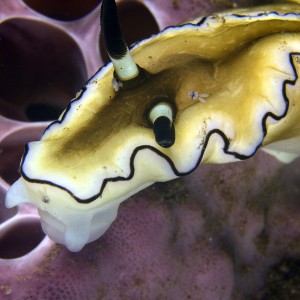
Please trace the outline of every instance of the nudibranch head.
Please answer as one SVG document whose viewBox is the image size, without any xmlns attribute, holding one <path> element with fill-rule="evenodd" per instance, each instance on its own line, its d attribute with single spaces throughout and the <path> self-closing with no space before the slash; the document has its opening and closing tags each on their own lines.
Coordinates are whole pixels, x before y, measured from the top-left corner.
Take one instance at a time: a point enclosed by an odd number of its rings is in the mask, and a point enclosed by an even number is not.
<svg viewBox="0 0 300 300">
<path fill-rule="evenodd" d="M 112 62 L 102 68 L 88 81 L 86 86 L 69 105 L 59 119 L 48 127 L 40 141 L 28 143 L 21 164 L 21 177 L 9 190 L 6 200 L 6 206 L 11 207 L 23 202 L 31 202 L 38 207 L 44 231 L 54 240 L 65 245 L 72 251 L 78 251 L 87 243 L 96 239 L 104 233 L 116 217 L 118 207 L 121 202 L 154 182 L 165 181 L 190 173 L 201 163 L 224 163 L 246 159 L 254 155 L 259 147 L 267 147 L 268 151 L 284 159 L 289 160 L 299 155 L 300 133 L 299 119 L 300 113 L 300 88 L 298 78 L 300 67 L 300 6 L 295 3 L 284 3 L 246 9 L 240 9 L 219 13 L 178 26 L 167 28 L 157 35 L 138 43 L 129 51 L 121 36 L 117 21 L 112 23 L 112 38 L 107 16 L 116 16 L 115 1 L 104 0 L 102 6 L 102 23 L 106 43 Z M 114 49 L 115 37 L 120 42 Z"/>
</svg>

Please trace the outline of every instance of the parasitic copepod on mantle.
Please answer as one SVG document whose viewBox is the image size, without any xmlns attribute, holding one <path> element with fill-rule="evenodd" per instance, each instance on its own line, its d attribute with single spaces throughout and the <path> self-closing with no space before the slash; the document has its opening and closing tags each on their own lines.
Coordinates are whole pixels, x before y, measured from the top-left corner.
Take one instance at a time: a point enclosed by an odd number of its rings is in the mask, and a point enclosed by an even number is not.
<svg viewBox="0 0 300 300">
<path fill-rule="evenodd" d="M 86 244 L 99 238 L 108 228 L 116 217 L 120 203 L 153 183 L 167 181 L 190 173 L 202 163 L 224 163 L 244 160 L 254 155 L 260 147 L 285 162 L 291 161 L 300 155 L 300 84 L 298 80 L 300 69 L 300 3 L 289 2 L 245 9 L 235 9 L 200 18 L 185 24 L 167 28 L 158 34 L 136 44 L 129 50 L 123 39 L 117 16 L 116 1 L 102 0 L 101 27 L 105 43 L 111 62 L 100 69 L 70 103 L 59 119 L 48 126 L 40 141 L 30 142 L 26 147 L 21 164 L 21 178 L 12 185 L 6 197 L 6 206 L 11 207 L 28 202 L 38 207 L 43 229 L 54 241 L 64 244 L 70 251 L 79 251 Z"/>
</svg>

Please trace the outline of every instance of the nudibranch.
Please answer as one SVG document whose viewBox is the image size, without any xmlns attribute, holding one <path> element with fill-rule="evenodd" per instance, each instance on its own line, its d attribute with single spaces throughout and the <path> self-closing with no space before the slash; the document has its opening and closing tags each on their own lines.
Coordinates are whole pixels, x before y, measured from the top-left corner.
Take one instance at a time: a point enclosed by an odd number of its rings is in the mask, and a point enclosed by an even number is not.
<svg viewBox="0 0 300 300">
<path fill-rule="evenodd" d="M 116 1 L 103 0 L 101 11 L 102 33 L 111 62 L 100 69 L 70 103 L 61 116 L 46 129 L 40 141 L 30 142 L 26 147 L 21 163 L 21 178 L 12 185 L 6 197 L 6 206 L 11 207 L 27 202 L 37 205 L 45 233 L 56 242 L 64 244 L 70 251 L 79 251 L 86 244 L 99 238 L 108 228 L 116 217 L 120 203 L 139 191 L 156 182 L 162 182 L 190 173 L 201 163 L 224 163 L 244 160 L 254 155 L 260 147 L 284 161 L 290 161 L 300 155 L 300 84 L 298 80 L 300 69 L 300 3 L 289 2 L 245 9 L 235 9 L 200 18 L 181 25 L 167 28 L 158 34 L 135 44 L 130 50 L 123 39 L 117 16 Z"/>
</svg>

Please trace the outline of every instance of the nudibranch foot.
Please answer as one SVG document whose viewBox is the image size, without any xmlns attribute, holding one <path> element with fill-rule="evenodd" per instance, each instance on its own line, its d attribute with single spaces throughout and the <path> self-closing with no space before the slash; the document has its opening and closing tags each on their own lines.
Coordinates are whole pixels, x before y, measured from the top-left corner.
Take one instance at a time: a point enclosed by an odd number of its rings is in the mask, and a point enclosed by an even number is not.
<svg viewBox="0 0 300 300">
<path fill-rule="evenodd" d="M 43 230 L 49 237 L 57 242 L 65 245 L 71 251 L 80 251 L 84 246 L 84 245 L 97 239 L 107 230 L 116 217 L 120 201 L 113 201 L 96 209 L 86 210 L 79 219 L 78 217 L 81 213 L 81 209 L 75 209 L 72 207 L 66 207 L 61 211 L 56 210 L 57 203 L 52 203 L 53 196 L 48 194 L 47 198 L 40 198 L 40 204 L 36 202 L 41 219 L 41 223 Z M 20 178 L 14 183 L 6 197 L 6 207 L 10 208 L 23 203 L 33 202 L 30 199 L 36 199 L 37 195 L 31 192 L 22 178 Z M 70 197 L 66 192 L 66 197 Z"/>
<path fill-rule="evenodd" d="M 284 163 L 290 163 L 294 160 L 298 158 L 300 155 L 300 137 L 294 137 L 296 138 L 284 139 L 285 140 L 275 142 L 262 148 L 263 151 L 270 154 L 275 157 L 280 161 Z"/>
<path fill-rule="evenodd" d="M 107 229 L 116 217 L 120 203 L 153 183 L 167 181 L 190 173 L 201 163 L 228 163 L 246 159 L 254 155 L 260 147 L 287 162 L 299 156 L 300 132 L 300 84 L 298 78 L 300 67 L 300 5 L 296 3 L 283 3 L 247 9 L 238 9 L 219 13 L 170 28 L 135 45 L 130 51 L 123 39 L 117 18 L 116 6 L 114 0 L 102 0 L 102 28 L 107 49 L 112 62 L 99 70 L 88 82 L 86 86 L 70 104 L 58 120 L 52 123 L 45 131 L 40 141 L 28 143 L 21 164 L 21 177 L 9 190 L 6 200 L 7 208 L 26 202 L 32 203 L 38 207 L 44 231 L 54 240 L 65 245 L 72 251 L 78 251 L 86 244 L 100 237 Z"/>
</svg>

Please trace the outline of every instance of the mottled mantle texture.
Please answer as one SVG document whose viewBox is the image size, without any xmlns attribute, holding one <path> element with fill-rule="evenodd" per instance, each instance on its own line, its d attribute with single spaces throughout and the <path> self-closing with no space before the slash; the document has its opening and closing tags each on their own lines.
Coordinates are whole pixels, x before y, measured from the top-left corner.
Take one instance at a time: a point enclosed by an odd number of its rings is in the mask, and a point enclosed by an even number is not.
<svg viewBox="0 0 300 300">
<path fill-rule="evenodd" d="M 101 239 L 88 245 L 80 253 L 73 253 L 43 237 L 38 225 L 34 224 L 25 237 L 26 224 L 7 230 L 1 225 L 0 232 L 0 300 L 40 299 L 45 300 L 60 299 L 69 300 L 124 299 L 135 300 L 146 299 L 246 300 L 300 300 L 300 159 L 288 165 L 281 164 L 265 153 L 260 152 L 248 161 L 225 165 L 205 165 L 189 176 L 170 182 L 157 184 L 136 195 L 121 205 L 117 220 Z M 0 219 L 3 225 L 11 219 L 17 211 L 5 209 L 3 204 L 7 188 L 17 176 L 18 163 L 25 143 L 38 137 L 45 126 L 45 121 L 36 125 L 30 122 L 30 116 L 24 117 L 26 105 L 34 102 L 31 93 L 23 103 L 24 90 L 9 87 L 8 82 L 13 82 L 10 72 L 4 73 L 4 69 L 0 69 L 3 75 L 0 82 L 0 112 L 6 119 L 0 117 Z M 202 2 L 198 1 L 149 0 L 144 2 L 151 8 L 161 27 L 181 22 L 187 18 L 229 6 L 227 1 Z M 98 44 L 78 28 L 98 28 L 98 14 L 94 14 L 78 22 L 63 24 L 41 16 L 43 22 L 59 24 L 67 32 L 84 40 L 84 44 L 80 45 L 84 58 L 82 73 L 91 75 L 103 62 L 98 58 Z M 3 0 L 0 5 L 0 22 L 9 16 L 38 16 L 21 2 L 14 0 Z M 47 71 L 46 87 L 59 94 L 58 99 L 70 99 L 87 78 L 77 78 L 78 82 L 70 90 L 54 82 L 49 85 L 51 72 Z M 28 74 L 39 74 L 41 63 L 26 50 L 36 41 L 31 37 L 29 45 L 18 48 L 26 53 L 26 62 L 30 62 L 31 73 L 23 66 L 22 78 L 28 79 Z M 36 220 L 36 211 L 31 207 L 22 206 L 17 214 Z M 44 96 L 44 82 L 35 76 L 35 98 L 39 91 Z M 5 63 L 11 53 L 2 47 L 0 35 L 0 51 L 7 55 L 0 56 L 0 65 Z M 63 66 L 67 78 L 76 72 Z M 56 40 L 54 34 L 41 42 Z M 53 59 L 59 66 L 59 58 L 52 53 Z M 65 60 L 68 55 L 62 51 L 60 59 Z M 35 24 L 29 28 L 34 33 Z M 50 103 L 49 99 L 43 98 L 46 104 Z M 94 48 L 88 44 L 94 41 Z M 45 120 L 41 115 L 39 121 Z M 60 104 L 63 108 L 67 103 Z"/>
</svg>

